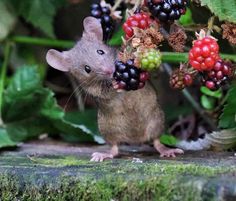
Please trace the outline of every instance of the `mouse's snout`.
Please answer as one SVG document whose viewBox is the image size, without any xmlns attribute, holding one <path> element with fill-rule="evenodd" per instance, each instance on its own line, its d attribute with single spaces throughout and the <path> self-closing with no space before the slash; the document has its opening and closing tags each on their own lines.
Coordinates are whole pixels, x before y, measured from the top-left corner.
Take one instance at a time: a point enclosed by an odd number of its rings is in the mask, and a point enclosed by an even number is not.
<svg viewBox="0 0 236 201">
<path fill-rule="evenodd" d="M 104 68 L 103 71 L 104 74 L 109 77 L 112 78 L 115 70 L 115 68 L 110 67 L 108 68 Z"/>
<path fill-rule="evenodd" d="M 111 69 L 107 69 L 103 72 L 107 75 L 111 75 L 115 72 Z"/>
</svg>

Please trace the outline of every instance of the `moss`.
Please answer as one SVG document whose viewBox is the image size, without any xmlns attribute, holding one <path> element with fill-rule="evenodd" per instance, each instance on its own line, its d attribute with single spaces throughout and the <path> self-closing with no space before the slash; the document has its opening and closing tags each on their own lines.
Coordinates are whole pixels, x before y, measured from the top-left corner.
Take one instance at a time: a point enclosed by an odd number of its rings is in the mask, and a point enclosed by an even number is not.
<svg viewBox="0 0 236 201">
<path fill-rule="evenodd" d="M 191 164 L 186 164 L 181 162 L 167 161 L 151 161 L 143 163 L 132 163 L 126 160 L 120 160 L 108 161 L 104 163 L 93 163 L 84 158 L 72 156 L 60 157 L 44 157 L 30 157 L 26 160 L 20 157 L 13 162 L 20 164 L 16 167 L 10 165 L 10 160 L 0 167 L 0 200 L 16 200 L 53 201 L 72 200 L 89 201 L 96 200 L 94 201 L 119 200 L 123 201 L 136 200 L 151 200 L 166 201 L 170 200 L 193 201 L 214 199 L 217 193 L 217 184 L 222 183 L 220 179 L 216 179 L 218 174 L 231 173 L 236 173 L 236 167 L 231 167 L 225 168 Z"/>
</svg>

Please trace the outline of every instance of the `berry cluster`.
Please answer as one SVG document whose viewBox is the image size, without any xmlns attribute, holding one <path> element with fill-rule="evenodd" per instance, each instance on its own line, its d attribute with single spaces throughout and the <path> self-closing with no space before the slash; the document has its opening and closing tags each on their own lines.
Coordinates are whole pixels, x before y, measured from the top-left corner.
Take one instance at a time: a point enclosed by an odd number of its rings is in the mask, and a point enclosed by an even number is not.
<svg viewBox="0 0 236 201">
<path fill-rule="evenodd" d="M 102 26 L 103 30 L 103 38 L 105 41 L 111 38 L 112 34 L 113 34 L 115 25 L 114 21 L 110 15 L 111 13 L 110 9 L 107 7 L 103 7 L 99 4 L 94 3 L 94 4 L 91 5 L 91 15 L 99 20 Z"/>
<path fill-rule="evenodd" d="M 136 27 L 140 28 L 141 29 L 146 29 L 150 26 L 151 20 L 149 15 L 145 13 L 138 13 L 131 16 L 129 17 L 123 25 L 123 29 L 126 35 L 127 40 L 128 39 L 130 38 L 134 35 L 134 31 L 133 28 Z"/>
<path fill-rule="evenodd" d="M 141 61 L 141 68 L 144 70 L 150 70 L 148 71 L 156 69 L 161 65 L 161 56 L 160 51 L 159 51 L 155 49 L 149 49 L 148 51 L 143 54 Z"/>
<path fill-rule="evenodd" d="M 148 78 L 148 73 L 146 72 L 141 71 L 141 70 L 134 66 L 134 62 L 133 60 L 129 60 L 125 63 L 121 61 L 116 61 L 115 64 L 116 69 L 114 75 L 113 75 L 115 80 L 116 80 L 119 87 L 119 89 L 130 90 L 136 90 L 144 87 L 145 83 L 145 82 Z"/>
<path fill-rule="evenodd" d="M 212 70 L 209 71 L 204 73 L 203 73 L 202 77 L 203 76 L 202 80 L 205 86 L 210 89 L 213 90 L 215 90 L 221 87 L 227 80 L 233 76 L 232 64 L 230 62 L 226 62 L 222 60 L 218 60 L 220 61 L 217 61 Z"/>
<path fill-rule="evenodd" d="M 199 71 L 208 71 L 212 69 L 217 61 L 218 61 L 220 57 L 219 54 L 219 47 L 216 40 L 212 37 L 208 36 L 205 37 L 197 40 L 193 42 L 193 46 L 189 53 L 189 62 L 191 66 L 195 69 Z"/>
<path fill-rule="evenodd" d="M 181 16 L 183 14 L 186 12 L 186 0 L 146 0 L 145 3 L 149 9 L 152 15 L 156 18 L 163 22 L 178 20 Z"/>
</svg>

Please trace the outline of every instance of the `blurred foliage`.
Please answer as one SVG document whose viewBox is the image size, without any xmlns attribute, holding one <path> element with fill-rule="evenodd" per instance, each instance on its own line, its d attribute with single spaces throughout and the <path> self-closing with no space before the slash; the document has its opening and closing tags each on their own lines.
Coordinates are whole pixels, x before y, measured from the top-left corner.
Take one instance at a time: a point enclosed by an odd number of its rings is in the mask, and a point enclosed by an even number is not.
<svg viewBox="0 0 236 201">
<path fill-rule="evenodd" d="M 65 4 L 65 0 L 13 0 L 4 0 L 7 4 L 7 5 L 12 7 L 17 15 L 23 17 L 25 20 L 41 30 L 48 36 L 51 37 L 55 37 L 53 26 L 53 20 L 55 16 L 58 9 Z"/>
</svg>

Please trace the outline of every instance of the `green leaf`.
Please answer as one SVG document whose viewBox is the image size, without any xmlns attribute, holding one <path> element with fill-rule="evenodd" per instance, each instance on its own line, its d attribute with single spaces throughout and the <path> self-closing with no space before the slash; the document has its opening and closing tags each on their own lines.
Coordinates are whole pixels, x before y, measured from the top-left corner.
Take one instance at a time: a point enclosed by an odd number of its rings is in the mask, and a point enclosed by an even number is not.
<svg viewBox="0 0 236 201">
<path fill-rule="evenodd" d="M 0 148 L 11 147 L 17 146 L 16 145 L 16 143 L 11 140 L 6 130 L 2 128 L 0 128 Z"/>
<path fill-rule="evenodd" d="M 6 90 L 6 94 L 10 99 L 14 99 L 20 97 L 24 97 L 24 96 L 29 94 L 41 86 L 41 82 L 40 77 L 37 71 L 37 67 L 35 66 L 23 66 L 18 68 Z"/>
<path fill-rule="evenodd" d="M 209 89 L 206 87 L 202 86 L 200 90 L 201 90 L 202 93 L 208 96 L 213 97 L 219 99 L 221 99 L 223 95 L 222 92 L 222 91 L 223 90 L 219 89 L 215 91 L 213 91 Z"/>
<path fill-rule="evenodd" d="M 108 43 L 109 45 L 114 46 L 120 46 L 121 45 L 123 41 L 122 42 L 122 37 L 124 34 L 124 32 L 121 26 L 119 29 L 114 35 Z"/>
<path fill-rule="evenodd" d="M 73 142 L 88 142 L 95 141 L 100 144 L 104 143 L 104 141 L 100 135 L 98 130 L 97 123 L 97 112 L 94 110 L 88 110 L 84 112 L 70 112 L 66 113 L 64 118 L 63 120 L 59 122 L 55 122 L 54 126 L 57 128 L 62 132 L 61 135 L 66 141 Z"/>
<path fill-rule="evenodd" d="M 194 24 L 194 22 L 192 18 L 192 11 L 188 8 L 187 7 L 186 13 L 180 17 L 179 21 L 181 25 L 186 26 L 188 26 Z"/>
<path fill-rule="evenodd" d="M 56 13 L 57 9 L 65 3 L 65 0 L 14 0 L 8 0 L 12 5 L 15 9 L 18 14 L 19 15 L 23 17 L 26 21 L 31 23 L 36 27 L 40 29 L 47 35 L 51 37 L 54 37 L 53 24 L 53 19 Z"/>
<path fill-rule="evenodd" d="M 41 89 L 42 95 L 44 95 L 42 102 L 41 108 L 39 112 L 39 114 L 49 119 L 56 119 L 54 120 L 60 119 L 64 117 L 64 112 L 60 106 L 58 106 L 58 105 L 55 98 L 54 99 L 54 94 L 51 90 L 47 89 L 43 88 L 45 89 Z"/>
<path fill-rule="evenodd" d="M 229 91 L 228 92 L 227 100 L 227 104 L 225 105 L 221 116 L 220 115 L 219 127 L 221 128 L 225 128 L 229 129 L 232 128 L 236 128 L 236 85 L 233 85 Z"/>
<path fill-rule="evenodd" d="M 165 134 L 161 135 L 160 139 L 161 143 L 169 146 L 175 146 L 176 145 L 178 140 L 172 135 L 168 134 Z"/>
<path fill-rule="evenodd" d="M 201 104 L 203 107 L 204 108 L 208 110 L 212 110 L 214 108 L 215 104 L 215 99 L 214 99 L 211 97 L 205 96 L 207 95 L 202 95 L 201 98 Z"/>
<path fill-rule="evenodd" d="M 0 41 L 4 40 L 7 36 L 12 30 L 13 29 L 17 19 L 14 13 L 9 8 L 6 3 L 7 2 L 0 1 Z"/>
<path fill-rule="evenodd" d="M 6 126 L 7 131 L 12 140 L 13 140 L 16 142 L 20 142 L 33 139 L 44 133 L 54 132 L 58 132 L 57 131 L 53 126 L 50 121 L 42 117 L 29 117 L 31 118 L 20 120 L 15 122 L 7 123 Z"/>
<path fill-rule="evenodd" d="M 221 21 L 225 20 L 236 23 L 236 14 L 235 10 L 236 6 L 236 1 L 234 0 L 229 0 L 225 1 L 221 0 L 201 0 L 202 7 L 203 6 L 208 6 L 208 7 L 211 11 L 213 13 L 217 16 L 218 16 Z"/>
</svg>

